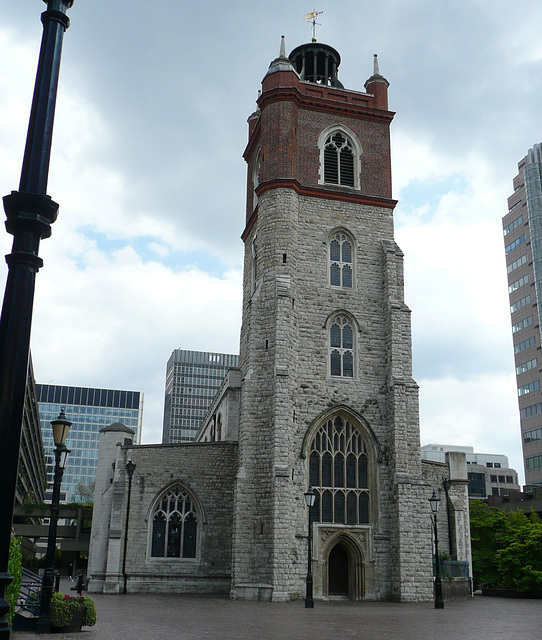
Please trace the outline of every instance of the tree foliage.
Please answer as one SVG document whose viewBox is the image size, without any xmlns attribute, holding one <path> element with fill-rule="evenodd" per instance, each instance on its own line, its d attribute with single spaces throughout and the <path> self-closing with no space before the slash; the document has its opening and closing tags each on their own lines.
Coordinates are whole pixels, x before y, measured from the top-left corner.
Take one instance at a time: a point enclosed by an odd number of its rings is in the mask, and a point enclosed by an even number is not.
<svg viewBox="0 0 542 640">
<path fill-rule="evenodd" d="M 521 592 L 542 590 L 542 520 L 534 513 L 527 517 L 522 510 L 507 514 L 495 507 L 491 508 L 479 501 L 471 501 L 470 512 L 473 570 L 476 583 L 496 587 L 513 588 Z"/>
<path fill-rule="evenodd" d="M 14 615 L 14 609 L 19 593 L 22 576 L 22 563 L 21 538 L 19 537 L 11 536 L 10 543 L 8 565 L 8 572 L 12 577 L 12 581 L 7 587 L 5 591 L 5 596 L 10 605 L 10 610 L 7 616 L 9 621 L 12 622 Z"/>
</svg>

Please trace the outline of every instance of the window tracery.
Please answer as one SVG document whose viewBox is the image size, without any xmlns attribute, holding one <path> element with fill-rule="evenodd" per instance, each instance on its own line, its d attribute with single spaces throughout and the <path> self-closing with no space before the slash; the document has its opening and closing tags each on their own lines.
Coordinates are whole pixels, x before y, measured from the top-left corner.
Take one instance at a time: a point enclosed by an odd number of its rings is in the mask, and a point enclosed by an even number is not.
<svg viewBox="0 0 542 640">
<path fill-rule="evenodd" d="M 337 232 L 332 237 L 329 243 L 329 276 L 331 286 L 345 288 L 352 288 L 353 284 L 353 244 L 351 239 L 345 232 Z"/>
<path fill-rule="evenodd" d="M 192 498 L 178 484 L 164 492 L 157 502 L 153 515 L 152 522 L 151 545 L 150 557 L 175 558 L 195 558 L 197 551 L 198 518 Z"/>
<path fill-rule="evenodd" d="M 328 420 L 318 429 L 311 444 L 309 458 L 309 481 L 317 496 L 313 510 L 313 521 L 345 524 L 365 524 L 370 522 L 370 497 L 369 480 L 370 468 L 366 441 L 359 429 L 349 420 L 339 415 Z"/>
<path fill-rule="evenodd" d="M 332 321 L 329 327 L 329 352 L 330 372 L 331 376 L 346 377 L 352 378 L 354 375 L 354 341 L 353 322 L 345 315 L 337 315 Z"/>
</svg>

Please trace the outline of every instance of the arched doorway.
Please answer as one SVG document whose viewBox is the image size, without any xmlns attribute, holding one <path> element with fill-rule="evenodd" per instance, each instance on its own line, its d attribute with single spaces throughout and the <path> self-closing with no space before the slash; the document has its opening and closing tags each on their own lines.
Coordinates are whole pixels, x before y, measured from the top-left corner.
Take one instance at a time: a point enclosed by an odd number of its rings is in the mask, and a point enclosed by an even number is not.
<svg viewBox="0 0 542 640">
<path fill-rule="evenodd" d="M 341 596 L 345 597 L 349 596 L 349 560 L 347 551 L 343 545 L 339 543 L 334 546 L 329 555 L 328 566 L 328 590 L 329 596 Z"/>
</svg>

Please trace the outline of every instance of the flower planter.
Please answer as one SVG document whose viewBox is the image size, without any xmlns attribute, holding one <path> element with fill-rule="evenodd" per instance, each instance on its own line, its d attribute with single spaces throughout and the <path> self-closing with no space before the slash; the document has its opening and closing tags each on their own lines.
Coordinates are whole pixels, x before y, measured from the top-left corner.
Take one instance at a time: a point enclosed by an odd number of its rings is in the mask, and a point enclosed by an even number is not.
<svg viewBox="0 0 542 640">
<path fill-rule="evenodd" d="M 83 617 L 85 609 L 84 605 L 80 605 L 73 613 L 73 616 L 70 623 L 68 625 L 61 627 L 51 627 L 51 631 L 55 633 L 77 632 L 82 630 L 83 622 Z"/>
</svg>

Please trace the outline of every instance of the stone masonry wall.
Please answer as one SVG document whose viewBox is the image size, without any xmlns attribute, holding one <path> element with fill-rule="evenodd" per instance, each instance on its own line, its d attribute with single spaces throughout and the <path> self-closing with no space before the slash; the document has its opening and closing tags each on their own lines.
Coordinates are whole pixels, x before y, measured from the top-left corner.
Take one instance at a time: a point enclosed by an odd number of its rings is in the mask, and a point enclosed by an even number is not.
<svg viewBox="0 0 542 640">
<path fill-rule="evenodd" d="M 121 591 L 124 580 L 122 570 L 128 480 L 125 468 L 126 462 L 129 458 L 137 465 L 133 476 L 126 553 L 127 592 L 147 592 L 165 591 L 213 593 L 229 593 L 231 578 L 231 555 L 233 480 L 237 465 L 237 444 L 222 442 L 218 443 L 159 445 L 145 445 L 122 448 L 122 457 L 117 462 L 118 475 L 112 487 L 118 497 L 112 506 L 110 535 L 118 540 L 118 553 L 110 553 L 106 591 L 112 593 Z M 152 522 L 152 506 L 164 489 L 178 482 L 191 493 L 198 507 L 198 551 L 196 559 L 150 558 L 150 537 Z"/>
</svg>

